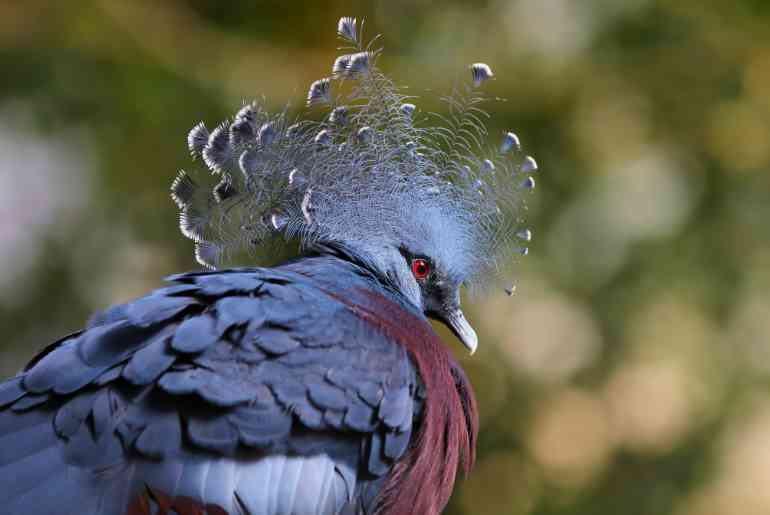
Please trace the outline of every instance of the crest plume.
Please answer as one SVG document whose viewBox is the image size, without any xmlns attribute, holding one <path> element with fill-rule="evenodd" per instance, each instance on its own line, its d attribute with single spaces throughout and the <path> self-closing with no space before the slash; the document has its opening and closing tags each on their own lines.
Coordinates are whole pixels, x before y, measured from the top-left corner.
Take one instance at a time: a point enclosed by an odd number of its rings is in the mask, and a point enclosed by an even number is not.
<svg viewBox="0 0 770 515">
<path fill-rule="evenodd" d="M 430 241 L 449 240 L 454 248 L 453 272 L 470 284 L 512 254 L 527 254 L 518 242 L 529 242 L 532 232 L 519 225 L 524 194 L 534 186 L 535 159 L 523 154 L 518 136 L 508 131 L 488 144 L 487 113 L 481 106 L 490 100 L 482 91 L 485 81 L 494 77 L 491 67 L 483 63 L 471 64 L 467 82 L 454 85 L 451 93 L 441 99 L 447 104 L 446 114 L 422 113 L 417 98 L 407 96 L 375 66 L 383 50 L 372 46 L 378 37 L 364 45 L 362 25 L 353 17 L 340 18 L 336 31 L 345 51 L 330 65 L 330 75 L 310 84 L 305 103 L 315 119 L 289 119 L 286 111 L 270 114 L 260 102 L 244 105 L 233 118 L 210 130 L 201 122 L 191 129 L 187 142 L 193 158 L 204 163 L 216 185 L 204 186 L 205 172 L 194 178 L 181 171 L 172 185 L 172 196 L 180 209 L 180 227 L 184 235 L 196 242 L 196 257 L 204 266 L 215 267 L 235 250 L 269 248 L 276 237 L 299 241 L 304 247 L 318 242 L 386 240 L 394 244 L 417 239 Z"/>
</svg>

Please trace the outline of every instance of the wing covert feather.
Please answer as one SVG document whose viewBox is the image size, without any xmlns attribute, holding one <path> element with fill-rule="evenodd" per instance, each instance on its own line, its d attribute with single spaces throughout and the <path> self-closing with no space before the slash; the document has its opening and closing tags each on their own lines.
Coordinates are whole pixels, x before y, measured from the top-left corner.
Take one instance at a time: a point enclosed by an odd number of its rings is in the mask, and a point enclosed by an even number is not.
<svg viewBox="0 0 770 515">
<path fill-rule="evenodd" d="M 0 424 L 14 424 L 10 409 L 49 411 L 63 461 L 92 469 L 121 463 L 165 463 L 190 453 L 215 460 L 293 453 L 310 457 L 322 453 L 354 473 L 345 490 L 350 498 L 358 468 L 378 477 L 386 473 L 408 448 L 414 419 L 419 418 L 418 377 L 405 350 L 318 287 L 310 277 L 280 269 L 238 269 L 226 271 L 184 274 L 170 278 L 175 284 L 94 317 L 88 328 L 47 349 L 26 371 L 0 385 Z M 11 469 L 0 465 L 0 482 Z M 299 477 L 300 469 L 290 470 L 292 482 Z"/>
</svg>

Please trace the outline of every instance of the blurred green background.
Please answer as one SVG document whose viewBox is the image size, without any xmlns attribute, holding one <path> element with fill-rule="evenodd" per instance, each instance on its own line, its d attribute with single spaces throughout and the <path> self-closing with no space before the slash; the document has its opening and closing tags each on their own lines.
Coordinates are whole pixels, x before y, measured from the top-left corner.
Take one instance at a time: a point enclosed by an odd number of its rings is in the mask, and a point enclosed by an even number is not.
<svg viewBox="0 0 770 515">
<path fill-rule="evenodd" d="M 179 235 L 168 187 L 177 169 L 189 166 L 185 132 L 201 119 L 215 125 L 247 100 L 264 95 L 273 109 L 300 104 L 309 82 L 329 73 L 337 44 L 334 31 L 339 16 L 367 17 L 368 34 L 384 33 L 385 53 L 379 64 L 400 84 L 409 84 L 422 109 L 438 109 L 434 93 L 448 90 L 471 62 L 487 61 L 497 76 L 485 89 L 508 100 L 494 105 L 491 133 L 513 129 L 542 166 L 527 215 L 535 235 L 530 256 L 511 267 L 519 289 L 511 299 L 502 293 L 467 299 L 469 316 L 481 335 L 480 351 L 472 358 L 462 357 L 479 396 L 482 423 L 478 465 L 468 481 L 460 482 L 447 513 L 533 515 L 755 515 L 770 513 L 770 4 L 767 0 L 569 0 L 469 1 L 392 0 L 359 4 L 347 1 L 313 3 L 195 0 L 0 1 L 0 330 L 0 374 L 9 376 L 46 343 L 80 327 L 92 312 L 159 286 L 164 275 L 197 267 L 190 242 Z"/>
</svg>

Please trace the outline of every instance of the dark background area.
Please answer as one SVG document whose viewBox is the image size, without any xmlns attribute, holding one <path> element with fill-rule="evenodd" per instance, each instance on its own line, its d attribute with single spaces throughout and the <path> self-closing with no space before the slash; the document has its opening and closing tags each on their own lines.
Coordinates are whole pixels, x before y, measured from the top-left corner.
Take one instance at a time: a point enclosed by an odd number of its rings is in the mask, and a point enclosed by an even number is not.
<svg viewBox="0 0 770 515">
<path fill-rule="evenodd" d="M 248 100 L 264 96 L 272 109 L 301 104 L 309 82 L 328 74 L 336 52 L 335 26 L 339 16 L 365 17 L 369 36 L 382 32 L 385 52 L 378 64 L 399 84 L 408 84 L 421 110 L 442 109 L 436 98 L 478 61 L 488 62 L 497 76 L 485 88 L 506 101 L 494 103 L 490 131 L 514 130 L 539 163 L 538 186 L 525 214 L 535 235 L 529 256 L 510 266 L 519 291 L 510 299 L 500 289 L 465 299 L 470 320 L 480 333 L 480 350 L 471 358 L 447 336 L 467 368 L 479 396 L 482 423 L 478 466 L 467 482 L 460 482 L 447 513 L 483 515 L 749 515 L 770 513 L 770 13 L 768 1 L 588 0 L 321 2 L 226 2 L 191 0 L 0 1 L 0 330 L 0 373 L 8 377 L 45 344 L 82 325 L 92 312 L 160 286 L 163 275 L 196 268 L 191 243 L 180 235 L 168 188 L 176 170 L 191 166 L 185 143 L 186 130 L 202 119 L 211 127 Z"/>
</svg>

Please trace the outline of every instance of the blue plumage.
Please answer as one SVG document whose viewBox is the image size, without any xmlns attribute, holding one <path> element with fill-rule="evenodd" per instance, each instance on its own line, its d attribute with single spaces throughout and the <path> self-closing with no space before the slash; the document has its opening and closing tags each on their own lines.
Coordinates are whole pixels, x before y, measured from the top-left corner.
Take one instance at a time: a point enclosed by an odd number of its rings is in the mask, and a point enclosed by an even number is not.
<svg viewBox="0 0 770 515">
<path fill-rule="evenodd" d="M 45 452 L 68 457 L 56 473 L 66 477 L 69 468 L 81 466 L 84 477 L 97 472 L 88 465 L 100 462 L 106 448 L 120 448 L 117 467 L 135 467 L 156 459 L 172 462 L 198 450 L 229 457 L 256 451 L 270 457 L 313 444 L 323 449 L 323 442 L 306 436 L 308 431 L 345 435 L 341 458 L 352 463 L 364 459 L 373 478 L 356 470 L 350 480 L 358 485 L 382 475 L 405 450 L 403 443 L 384 453 L 382 441 L 389 433 L 408 441 L 414 400 L 408 393 L 418 379 L 403 349 L 370 330 L 354 336 L 362 322 L 320 288 L 318 282 L 308 277 L 318 268 L 334 268 L 336 280 L 346 286 L 338 293 L 349 295 L 352 288 L 374 288 L 393 298 L 358 267 L 334 257 L 316 257 L 280 268 L 176 276 L 175 280 L 191 286 L 173 300 L 173 311 L 163 289 L 111 312 L 124 314 L 124 318 L 93 327 L 54 348 L 27 372 L 2 384 L 0 395 L 6 406 L 0 413 L 0 427 L 26 427 L 25 417 L 32 417 L 40 432 L 15 431 L 0 455 L 0 482 L 8 483 L 19 467 L 34 466 L 25 460 L 30 453 Z M 7 409 L 50 389 L 56 394 L 30 416 Z M 148 314 L 154 301 L 165 315 L 148 324 L 149 317 L 134 318 L 136 303 Z M 6 492 L 20 494 L 35 486 L 22 478 Z M 118 366 L 102 387 L 94 383 L 105 367 Z M 338 335 L 318 346 L 314 327 Z M 223 481 L 211 495 L 222 497 L 224 488 L 233 497 L 235 484 Z M 344 373 L 349 368 L 365 373 L 366 382 Z M 190 468 L 190 487 L 205 480 Z M 97 495 L 89 490 L 75 487 L 77 496 Z M 314 303 L 284 302 L 313 297 Z M 296 327 L 287 325 L 291 319 L 304 321 Z M 123 345 L 118 344 L 115 335 L 123 335 Z M 302 495 L 302 485 L 296 485 L 296 495 Z M 247 500 L 251 494 L 247 491 L 238 494 Z M 354 502 L 352 490 L 345 502 Z M 358 458 L 365 447 L 369 455 Z M 30 482 L 39 476 L 30 471 Z"/>
</svg>

